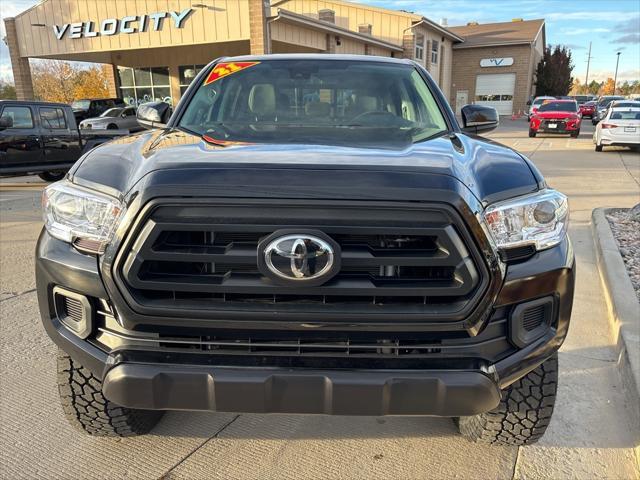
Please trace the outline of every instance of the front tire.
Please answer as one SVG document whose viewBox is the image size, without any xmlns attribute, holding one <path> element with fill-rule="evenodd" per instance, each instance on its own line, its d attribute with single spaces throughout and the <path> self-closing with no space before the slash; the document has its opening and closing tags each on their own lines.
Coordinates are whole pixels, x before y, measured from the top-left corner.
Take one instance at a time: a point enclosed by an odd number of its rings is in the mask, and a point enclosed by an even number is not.
<svg viewBox="0 0 640 480">
<path fill-rule="evenodd" d="M 62 171 L 50 171 L 46 172 L 43 172 L 37 175 L 43 180 L 49 182 L 53 182 L 58 181 L 63 179 L 66 174 L 66 172 Z"/>
<path fill-rule="evenodd" d="M 578 131 L 573 132 L 570 134 L 572 138 L 578 138 L 580 133 L 580 130 L 576 130 Z"/>
<path fill-rule="evenodd" d="M 460 417 L 457 422 L 461 434 L 473 441 L 495 445 L 526 445 L 536 443 L 545 432 L 551 418 L 556 398 L 558 375 L 558 358 L 556 353 L 535 369 L 503 391 L 502 399 L 498 407 L 490 412 L 468 417 Z"/>
<path fill-rule="evenodd" d="M 529 131 L 528 136 L 532 138 L 536 137 L 536 133 L 537 133 L 536 131 L 530 128 Z"/>
<path fill-rule="evenodd" d="M 117 130 L 118 128 L 119 127 L 115 124 L 110 124 L 107 126 L 107 130 Z"/>
<path fill-rule="evenodd" d="M 125 408 L 115 404 L 106 399 L 102 393 L 102 382 L 87 369 L 78 364 L 63 352 L 59 350 L 57 361 L 58 383 L 58 389 L 64 413 L 70 424 L 77 429 L 92 436 L 123 437 L 133 436 L 148 433 L 157 423 L 163 414 L 163 411 L 150 411 Z"/>
</svg>

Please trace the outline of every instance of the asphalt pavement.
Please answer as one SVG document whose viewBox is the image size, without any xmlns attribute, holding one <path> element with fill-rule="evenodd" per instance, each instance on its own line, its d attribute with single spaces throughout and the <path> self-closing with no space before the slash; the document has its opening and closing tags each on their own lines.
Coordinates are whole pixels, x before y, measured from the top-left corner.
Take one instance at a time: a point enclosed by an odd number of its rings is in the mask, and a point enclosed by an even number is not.
<svg viewBox="0 0 640 480">
<path fill-rule="evenodd" d="M 526 153 L 542 171 L 550 185 L 569 195 L 571 208 L 570 234 L 576 253 L 578 275 L 571 329 L 561 352 L 558 401 L 550 427 L 539 444 L 525 447 L 491 447 L 471 443 L 458 435 L 451 419 L 408 417 L 340 417 L 292 415 L 260 415 L 169 412 L 149 436 L 127 439 L 91 438 L 70 428 L 63 416 L 55 387 L 55 348 L 40 324 L 35 292 L 33 252 L 41 226 L 40 191 L 45 184 L 36 178 L 13 178 L 0 180 L 0 478 L 12 479 L 169 478 L 242 478 L 305 479 L 309 478 L 470 479 L 640 479 L 638 438 L 640 427 L 631 423 L 632 415 L 625 400 L 596 263 L 589 221 L 592 209 L 603 206 L 629 207 L 640 201 L 640 155 L 618 148 L 596 153 L 591 142 L 592 127 L 587 121 L 579 138 L 540 136 L 528 139 L 525 120 L 506 120 L 490 137 Z"/>
</svg>

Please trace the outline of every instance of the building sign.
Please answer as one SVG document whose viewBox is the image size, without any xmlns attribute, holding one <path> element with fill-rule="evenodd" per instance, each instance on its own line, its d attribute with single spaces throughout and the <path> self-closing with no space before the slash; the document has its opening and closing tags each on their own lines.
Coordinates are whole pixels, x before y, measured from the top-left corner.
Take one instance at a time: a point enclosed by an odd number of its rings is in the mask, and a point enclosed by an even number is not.
<svg viewBox="0 0 640 480">
<path fill-rule="evenodd" d="M 170 18 L 172 19 L 176 28 L 182 28 L 185 21 L 193 11 L 193 8 L 186 8 L 180 12 L 174 11 L 166 11 L 140 15 L 126 16 L 121 19 L 111 18 L 100 21 L 102 22 L 87 21 L 57 25 L 53 25 L 54 34 L 58 40 L 62 40 L 66 36 L 73 39 L 82 38 L 88 38 L 100 36 L 109 36 L 122 33 L 125 34 L 130 34 L 138 32 L 144 32 L 148 30 L 158 31 L 163 28 L 164 20 Z"/>
<path fill-rule="evenodd" d="M 503 57 L 501 58 L 488 58 L 480 60 L 480 67 L 504 67 L 513 65 L 514 61 L 513 57 Z"/>
</svg>

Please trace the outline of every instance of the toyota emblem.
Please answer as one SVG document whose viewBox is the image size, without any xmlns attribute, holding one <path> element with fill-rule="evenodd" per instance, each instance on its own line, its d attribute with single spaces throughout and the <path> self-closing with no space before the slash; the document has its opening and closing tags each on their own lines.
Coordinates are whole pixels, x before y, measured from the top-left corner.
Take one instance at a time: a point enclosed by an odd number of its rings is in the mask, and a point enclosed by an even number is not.
<svg viewBox="0 0 640 480">
<path fill-rule="evenodd" d="M 324 233 L 317 231 L 302 232 L 278 231 L 265 239 L 258 245 L 258 263 L 262 273 L 279 283 L 302 286 L 303 284 L 308 286 L 319 285 L 330 279 L 339 269 L 339 245 Z"/>
</svg>

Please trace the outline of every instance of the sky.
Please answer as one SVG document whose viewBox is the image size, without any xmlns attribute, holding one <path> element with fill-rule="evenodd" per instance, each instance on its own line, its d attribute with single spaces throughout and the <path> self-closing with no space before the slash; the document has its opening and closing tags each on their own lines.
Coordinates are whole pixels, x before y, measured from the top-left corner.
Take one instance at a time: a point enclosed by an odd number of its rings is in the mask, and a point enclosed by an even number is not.
<svg viewBox="0 0 640 480">
<path fill-rule="evenodd" d="M 547 43 L 552 45 L 561 44 L 571 48 L 574 65 L 573 76 L 584 82 L 586 73 L 589 42 L 592 42 L 591 61 L 588 79 L 601 81 L 614 76 L 617 52 L 621 52 L 618 73 L 619 81 L 640 80 L 640 0 L 442 0 L 359 0 L 357 2 L 385 8 L 410 11 L 424 16 L 436 22 L 446 19 L 449 26 L 464 25 L 472 20 L 481 23 L 509 21 L 513 18 L 533 19 L 544 18 L 546 22 Z M 0 0 L 0 17 L 13 16 L 40 2 L 35 0 Z M 8 50 L 4 42 L 0 42 L 0 80 L 11 80 L 12 76 Z M 5 37 L 4 22 L 0 22 L 0 37 Z"/>
</svg>

